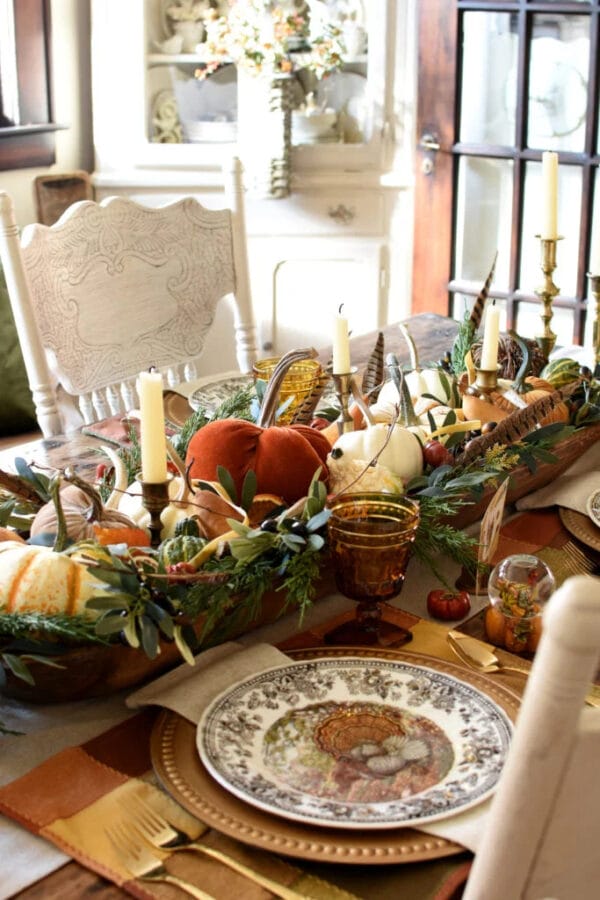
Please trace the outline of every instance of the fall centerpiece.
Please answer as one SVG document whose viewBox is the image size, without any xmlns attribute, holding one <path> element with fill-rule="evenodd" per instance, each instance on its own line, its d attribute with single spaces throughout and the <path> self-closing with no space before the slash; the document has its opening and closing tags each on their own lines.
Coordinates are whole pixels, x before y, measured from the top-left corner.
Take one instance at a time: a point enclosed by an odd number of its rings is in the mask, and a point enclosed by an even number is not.
<svg viewBox="0 0 600 900">
<path fill-rule="evenodd" d="M 14 473 L 0 472 L 2 496 L 0 542 L 0 655 L 10 691 L 38 699 L 68 699 L 121 688 L 145 679 L 182 658 L 192 663 L 194 653 L 295 608 L 299 615 L 331 588 L 326 527 L 334 497 L 352 490 L 403 493 L 418 503 L 421 517 L 413 552 L 437 572 L 441 554 L 473 567 L 475 539 L 460 529 L 480 514 L 482 501 L 509 477 L 509 497 L 521 496 L 566 468 L 600 433 L 600 382 L 570 359 L 547 363 L 520 335 L 506 335 L 498 342 L 498 377 L 492 388 L 479 389 L 481 345 L 478 318 L 487 298 L 485 286 L 471 314 L 460 324 L 458 336 L 442 361 L 421 363 L 406 327 L 398 331 L 398 346 L 386 353 L 381 334 L 364 371 L 352 378 L 351 432 L 338 433 L 339 407 L 318 405 L 328 376 L 326 371 L 313 393 L 296 408 L 291 425 L 278 425 L 278 391 L 288 366 L 315 351 L 295 351 L 285 357 L 266 387 L 260 380 L 230 395 L 215 409 L 198 408 L 167 446 L 172 471 L 160 542 L 150 547 L 148 515 L 136 476 L 140 469 L 140 448 L 133 431 L 129 447 L 108 450 L 96 484 L 86 482 L 70 469 L 48 473 L 17 459 Z M 405 341 L 411 346 L 411 364 L 400 366 L 396 355 Z"/>
</svg>

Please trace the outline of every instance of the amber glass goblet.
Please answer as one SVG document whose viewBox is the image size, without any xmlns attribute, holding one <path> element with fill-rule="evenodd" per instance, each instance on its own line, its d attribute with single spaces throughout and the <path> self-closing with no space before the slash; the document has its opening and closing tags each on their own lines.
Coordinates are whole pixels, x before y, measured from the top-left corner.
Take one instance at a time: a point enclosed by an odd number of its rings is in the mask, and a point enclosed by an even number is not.
<svg viewBox="0 0 600 900">
<path fill-rule="evenodd" d="M 330 505 L 332 513 L 328 522 L 329 549 L 338 589 L 344 595 L 358 602 L 354 619 L 329 632 L 325 637 L 327 644 L 397 646 L 408 642 L 412 636 L 408 630 L 383 620 L 381 604 L 400 594 L 419 521 L 419 508 L 416 502 L 401 495 L 378 493 L 349 493 L 338 496 Z"/>
</svg>

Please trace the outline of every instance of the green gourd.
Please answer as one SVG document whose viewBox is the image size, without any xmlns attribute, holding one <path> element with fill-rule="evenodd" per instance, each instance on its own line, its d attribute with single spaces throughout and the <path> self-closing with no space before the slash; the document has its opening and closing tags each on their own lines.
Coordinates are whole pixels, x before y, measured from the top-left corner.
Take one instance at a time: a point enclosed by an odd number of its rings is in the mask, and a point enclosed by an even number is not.
<svg viewBox="0 0 600 900">
<path fill-rule="evenodd" d="M 184 534 L 167 539 L 162 542 L 159 548 L 158 554 L 159 562 L 165 569 L 169 566 L 182 562 L 189 562 L 205 546 L 206 540 L 198 536 Z"/>
</svg>

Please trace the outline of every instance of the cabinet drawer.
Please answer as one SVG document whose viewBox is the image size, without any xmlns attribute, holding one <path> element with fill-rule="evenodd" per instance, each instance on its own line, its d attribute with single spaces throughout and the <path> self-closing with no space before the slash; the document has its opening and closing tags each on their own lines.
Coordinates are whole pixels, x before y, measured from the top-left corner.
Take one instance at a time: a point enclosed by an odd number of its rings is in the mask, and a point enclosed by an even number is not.
<svg viewBox="0 0 600 900">
<path fill-rule="evenodd" d="M 337 236 L 349 234 L 354 235 L 374 235 L 383 234 L 385 230 L 385 202 L 383 192 L 350 191 L 318 192 L 296 193 L 283 200 L 257 200 L 247 197 L 247 225 L 249 233 L 254 236 L 286 235 Z"/>
</svg>

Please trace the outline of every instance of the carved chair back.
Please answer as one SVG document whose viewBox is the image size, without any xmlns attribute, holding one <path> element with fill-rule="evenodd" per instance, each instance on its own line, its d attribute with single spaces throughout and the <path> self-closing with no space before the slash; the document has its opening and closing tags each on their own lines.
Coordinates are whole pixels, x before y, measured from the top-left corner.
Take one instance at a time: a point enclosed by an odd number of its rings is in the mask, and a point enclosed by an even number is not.
<svg viewBox="0 0 600 900">
<path fill-rule="evenodd" d="M 250 372 L 257 355 L 256 336 L 249 284 L 240 163 L 236 159 L 227 170 L 226 196 L 231 208 L 209 211 L 191 196 L 160 208 L 149 208 L 122 197 L 74 203 L 53 226 L 27 225 L 20 240 L 10 197 L 0 191 L 0 252 L 40 427 L 46 436 L 67 431 L 69 400 L 76 399 L 83 422 L 89 423 L 137 406 L 136 377 L 141 370 L 156 367 L 165 373 L 167 386 L 198 377 L 196 365 L 203 352 L 220 299 L 233 296 L 236 357 L 241 372 Z"/>
</svg>

